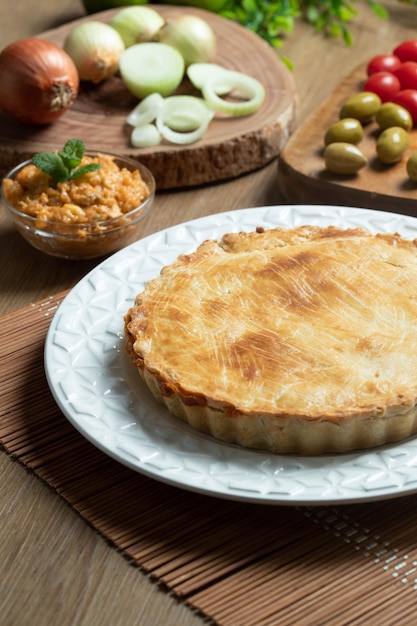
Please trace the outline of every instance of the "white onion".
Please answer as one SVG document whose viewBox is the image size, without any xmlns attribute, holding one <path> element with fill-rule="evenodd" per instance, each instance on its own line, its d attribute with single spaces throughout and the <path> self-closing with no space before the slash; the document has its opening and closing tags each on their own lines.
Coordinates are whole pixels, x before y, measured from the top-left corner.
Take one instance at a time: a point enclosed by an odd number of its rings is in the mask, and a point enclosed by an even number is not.
<svg viewBox="0 0 417 626">
<path fill-rule="evenodd" d="M 184 75 L 184 61 L 181 55 L 175 48 L 158 42 L 151 42 L 132 45 L 126 49 L 121 56 L 119 66 L 121 76 L 126 86 L 137 98 L 142 99 L 153 93 L 158 93 L 164 96 L 170 95 L 180 84 Z"/>
<path fill-rule="evenodd" d="M 160 29 L 164 25 L 165 21 L 159 13 L 149 7 L 143 6 L 129 6 L 122 9 L 116 13 L 109 23 L 120 35 L 124 43 L 126 48 L 138 43 L 151 41 L 156 34 Z"/>
<path fill-rule="evenodd" d="M 184 15 L 169 21 L 160 30 L 158 36 L 158 40 L 177 49 L 184 59 L 186 67 L 193 63 L 210 62 L 214 59 L 217 45 L 215 34 L 210 26 L 205 20 L 193 15 Z"/>
<path fill-rule="evenodd" d="M 93 20 L 81 23 L 70 30 L 64 42 L 63 48 L 72 59 L 77 69 L 80 80 L 90 81 L 94 83 L 98 83 L 112 76 L 118 71 L 120 58 L 125 48 L 123 41 L 118 32 L 106 23 Z"/>
</svg>

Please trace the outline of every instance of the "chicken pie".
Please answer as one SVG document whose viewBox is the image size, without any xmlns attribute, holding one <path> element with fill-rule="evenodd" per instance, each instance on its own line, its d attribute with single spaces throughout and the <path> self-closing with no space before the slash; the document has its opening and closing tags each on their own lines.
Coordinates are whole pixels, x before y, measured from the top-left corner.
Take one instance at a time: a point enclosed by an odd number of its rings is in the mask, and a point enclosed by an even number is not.
<svg viewBox="0 0 417 626">
<path fill-rule="evenodd" d="M 417 432 L 417 241 L 406 240 L 398 234 L 375 234 L 360 228 L 345 229 L 307 225 L 291 229 L 277 228 L 225 234 L 220 241 L 206 240 L 193 253 L 181 255 L 149 282 L 125 316 L 126 347 L 140 374 L 155 397 L 167 406 L 170 412 L 196 429 L 225 442 L 276 453 L 299 453 L 305 455 L 345 452 L 402 440 Z"/>
</svg>

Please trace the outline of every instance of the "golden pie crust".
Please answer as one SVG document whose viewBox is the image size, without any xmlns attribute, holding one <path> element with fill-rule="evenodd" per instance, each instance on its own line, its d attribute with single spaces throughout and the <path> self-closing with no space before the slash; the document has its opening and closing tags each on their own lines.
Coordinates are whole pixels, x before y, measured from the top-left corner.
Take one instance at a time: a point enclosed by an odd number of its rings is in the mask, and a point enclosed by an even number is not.
<svg viewBox="0 0 417 626">
<path fill-rule="evenodd" d="M 227 234 L 219 241 L 207 240 L 192 253 L 183 255 L 162 270 L 159 276 L 148 282 L 125 316 L 126 348 L 150 390 L 175 415 L 197 429 L 226 442 L 277 453 L 323 454 L 369 448 L 404 439 L 417 432 L 417 241 L 404 240 L 399 234 L 376 234 L 357 228 L 303 226 L 292 229 L 279 228 Z"/>
</svg>

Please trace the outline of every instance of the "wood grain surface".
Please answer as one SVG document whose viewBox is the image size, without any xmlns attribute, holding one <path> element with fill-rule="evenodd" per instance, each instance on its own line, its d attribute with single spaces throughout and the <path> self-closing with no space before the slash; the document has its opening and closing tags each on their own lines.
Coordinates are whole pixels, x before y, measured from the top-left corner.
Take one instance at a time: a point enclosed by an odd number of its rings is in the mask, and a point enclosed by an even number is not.
<svg viewBox="0 0 417 626">
<path fill-rule="evenodd" d="M 31 157 L 34 152 L 58 150 L 65 141 L 74 136 L 83 139 L 90 151 L 104 150 L 138 159 L 154 173 L 158 190 L 193 186 L 231 178 L 258 169 L 277 157 L 295 126 L 297 96 L 293 77 L 274 49 L 258 36 L 246 29 L 213 13 L 188 7 L 185 12 L 201 17 L 211 25 L 217 39 L 217 53 L 214 61 L 222 66 L 254 76 L 265 86 L 266 97 L 260 109 L 253 115 L 234 118 L 216 115 L 202 139 L 188 146 L 180 146 L 164 141 L 157 147 L 138 149 L 130 145 L 131 128 L 126 122 L 127 115 L 139 101 L 129 93 L 119 75 L 95 85 L 82 81 L 77 99 L 71 108 L 53 124 L 42 127 L 25 126 L 0 113 L 0 165 L 3 175 L 17 162 Z M 75 21 L 39 35 L 62 46 L 68 32 L 77 24 L 90 20 L 108 21 L 121 9 L 111 9 Z M 184 13 L 183 7 L 157 5 L 156 10 L 168 21 Z M 199 95 L 186 77 L 175 93 Z"/>
<path fill-rule="evenodd" d="M 152 583 L 147 575 L 129 562 L 51 488 L 4 452 L 0 456 L 1 622 L 3 626 L 120 626 L 202 626 L 212 622 L 173 598 L 163 586 Z M 300 126 L 318 108 L 345 75 L 375 54 L 382 53 L 402 40 L 415 38 L 417 30 L 417 8 L 395 0 L 381 0 L 390 12 L 390 20 L 380 20 L 366 3 L 358 3 L 359 16 L 350 24 L 355 44 L 350 48 L 337 38 L 323 37 L 302 20 L 298 20 L 294 32 L 288 35 L 278 52 L 291 60 L 300 103 L 298 116 Z M 277 163 L 275 159 L 264 167 L 227 181 L 158 193 L 150 220 L 143 222 L 142 237 L 185 221 L 224 211 L 267 205 L 277 205 L 287 202 L 277 187 Z M 0 272 L 0 313 L 4 315 L 74 286 L 97 263 L 54 259 L 34 250 L 16 231 L 4 211 L 0 211 L 0 243 L 3 263 Z M 373 591 L 356 576 L 373 557 L 357 562 L 350 555 L 343 557 L 324 536 L 320 544 L 330 546 L 335 558 L 330 562 L 328 549 L 322 557 L 304 562 L 312 582 L 317 579 L 317 569 L 323 561 L 334 585 L 338 588 L 338 578 L 332 563 L 348 566 L 352 574 L 345 589 L 346 597 L 351 598 L 351 611 L 362 607 L 362 615 L 355 620 L 350 613 L 336 613 L 333 603 L 327 601 L 332 595 L 332 588 L 326 597 L 320 596 L 323 614 L 318 621 L 307 617 L 303 624 L 325 624 L 329 626 L 362 626 L 366 624 L 392 624 L 408 626 L 413 623 L 413 613 L 407 611 L 396 587 L 383 584 L 384 598 L 392 597 L 390 608 L 381 602 L 381 594 Z M 35 9 L 32 0 L 4 0 L 0 5 L 0 48 L 21 37 L 33 36 L 85 16 L 81 0 L 37 0 Z M 370 535 L 386 537 L 387 516 L 384 511 L 378 528 L 368 519 L 364 521 Z M 398 550 L 398 559 L 409 547 L 402 531 L 388 548 L 388 556 Z M 267 624 L 303 623 L 299 618 L 272 614 Z M 275 572 L 271 563 L 271 597 L 275 597 L 277 590 L 285 595 L 292 582 L 287 578 L 287 587 L 277 587 Z M 332 506 L 329 510 L 335 532 L 340 532 L 347 521 L 333 515 L 338 512 Z M 353 541 L 351 529 L 362 542 L 360 527 L 345 526 L 345 542 Z M 413 513 L 401 508 L 397 527 L 405 532 L 404 519 L 413 519 Z M 257 528 L 262 534 L 262 510 L 257 508 Z M 293 603 L 294 611 L 305 608 L 304 599 Z M 221 502 L 213 502 L 221 517 L 223 511 Z M 251 626 L 261 626 L 255 611 Z M 12 141 L 3 145 L 12 153 L 15 145 Z M 387 575 L 397 575 L 394 561 Z M 27 410 L 28 430 L 34 412 Z M 292 590 L 304 590 L 296 579 Z M 284 571 L 282 562 L 276 565 L 277 573 Z M 315 195 L 311 192 L 309 202 L 314 203 Z M 289 562 L 288 571 L 297 573 Z M 47 309 L 44 315 L 52 315 L 53 311 Z M 415 589 L 408 592 L 415 598 Z"/>
<path fill-rule="evenodd" d="M 376 151 L 376 141 L 380 131 L 375 121 L 364 125 L 364 139 L 357 145 L 368 158 L 368 164 L 355 175 L 350 176 L 334 174 L 326 170 L 323 157 L 325 131 L 334 123 L 338 121 L 340 109 L 347 98 L 360 91 L 366 77 L 366 64 L 361 64 L 346 76 L 336 87 L 329 97 L 306 120 L 293 135 L 282 152 L 279 160 L 278 183 L 281 193 L 293 202 L 312 204 L 326 204 L 354 206 L 402 213 L 417 217 L 417 184 L 409 179 L 406 170 L 406 160 L 411 153 L 417 150 L 417 128 L 413 128 L 409 133 L 409 147 L 400 161 L 387 166 L 378 159 Z"/>
</svg>

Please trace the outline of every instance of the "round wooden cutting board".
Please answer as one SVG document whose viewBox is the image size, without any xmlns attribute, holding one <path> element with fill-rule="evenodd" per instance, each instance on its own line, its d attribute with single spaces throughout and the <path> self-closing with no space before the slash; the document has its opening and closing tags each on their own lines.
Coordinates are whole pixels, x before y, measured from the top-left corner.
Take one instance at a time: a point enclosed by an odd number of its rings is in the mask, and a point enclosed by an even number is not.
<svg viewBox="0 0 417 626">
<path fill-rule="evenodd" d="M 375 121 L 364 126 L 364 137 L 358 146 L 368 158 L 368 164 L 354 176 L 335 175 L 325 169 L 323 157 L 325 132 L 331 124 L 338 121 L 340 109 L 347 98 L 361 90 L 363 84 L 366 79 L 366 65 L 360 65 L 346 77 L 323 103 L 294 133 L 281 153 L 278 166 L 278 186 L 286 202 L 305 204 L 325 204 L 353 206 L 387 211 L 417 216 L 417 185 L 408 178 L 406 170 L 406 160 L 411 153 L 417 150 L 417 128 L 413 128 L 409 133 L 409 147 L 400 162 L 390 165 L 385 165 L 376 157 L 376 140 L 380 131 Z"/>
<path fill-rule="evenodd" d="M 0 166 L 2 177 L 13 166 L 37 152 L 61 149 L 66 140 L 76 137 L 84 140 L 88 151 L 109 151 L 138 159 L 154 173 L 158 189 L 170 189 L 198 185 L 232 178 L 262 167 L 278 156 L 294 128 L 298 101 L 293 76 L 279 58 L 276 51 L 257 35 L 231 21 L 209 12 L 194 8 L 158 5 L 155 9 L 167 20 L 185 13 L 197 15 L 206 20 L 213 28 L 217 41 L 217 56 L 213 61 L 228 68 L 249 74 L 261 81 L 266 90 L 266 98 L 259 111 L 250 116 L 238 118 L 215 117 L 202 140 L 188 146 L 178 146 L 164 142 L 154 148 L 138 149 L 130 146 L 131 127 L 126 124 L 126 116 L 138 102 L 127 90 L 118 76 L 97 85 L 83 83 L 74 105 L 55 123 L 42 127 L 23 125 L 0 113 Z M 111 9 L 69 23 L 38 36 L 62 45 L 67 34 L 76 24 L 89 20 L 109 21 L 119 9 Z M 177 93 L 198 94 L 185 78 Z"/>
</svg>

